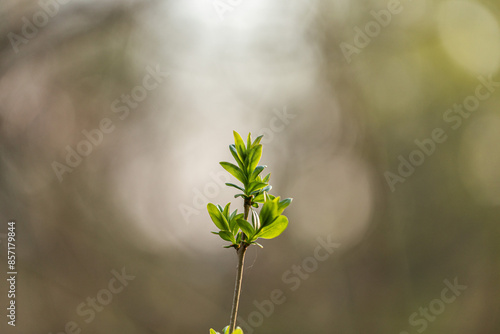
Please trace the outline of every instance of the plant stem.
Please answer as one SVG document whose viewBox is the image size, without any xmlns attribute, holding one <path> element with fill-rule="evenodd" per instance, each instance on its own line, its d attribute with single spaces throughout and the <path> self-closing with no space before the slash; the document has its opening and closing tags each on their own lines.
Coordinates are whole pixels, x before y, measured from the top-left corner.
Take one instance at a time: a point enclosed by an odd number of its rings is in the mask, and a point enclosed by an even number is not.
<svg viewBox="0 0 500 334">
<path fill-rule="evenodd" d="M 244 219 L 247 220 L 248 220 L 249 211 L 251 207 L 252 203 L 250 199 L 245 199 L 244 204 Z"/>
<path fill-rule="evenodd" d="M 246 250 L 248 246 L 243 239 L 237 251 L 238 259 L 237 271 L 235 285 L 230 322 L 229 329 L 229 333 L 232 334 L 236 327 L 237 315 L 241 290 L 242 279 L 244 266 L 244 262 Z M 247 220 L 248 218 L 249 212 L 251 205 L 251 200 L 245 198 L 244 207 L 244 219 Z"/>
<path fill-rule="evenodd" d="M 229 333 L 231 333 L 235 330 L 240 296 L 242 279 L 244 263 L 245 254 L 247 246 L 243 245 L 237 250 L 238 258 L 237 275 L 236 277 L 234 294 L 232 308 L 229 329 L 230 327 Z"/>
</svg>

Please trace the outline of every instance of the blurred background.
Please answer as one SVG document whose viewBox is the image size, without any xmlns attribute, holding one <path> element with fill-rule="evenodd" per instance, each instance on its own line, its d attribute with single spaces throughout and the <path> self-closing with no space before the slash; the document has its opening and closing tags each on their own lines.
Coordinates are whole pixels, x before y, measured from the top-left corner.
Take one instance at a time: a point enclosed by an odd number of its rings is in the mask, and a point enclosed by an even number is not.
<svg viewBox="0 0 500 334">
<path fill-rule="evenodd" d="M 1 333 L 207 333 L 210 327 L 220 330 L 229 323 L 237 255 L 209 231 L 216 229 L 205 210 L 207 202 L 224 204 L 232 200 L 232 208 L 242 210 L 242 202 L 223 182 L 235 182 L 217 163 L 233 160 L 227 146 L 233 142 L 232 131 L 265 135 L 262 163 L 269 166 L 273 194 L 295 199 L 285 213 L 291 224 L 277 240 L 263 241 L 264 249 L 252 247 L 247 255 L 239 317 L 245 334 L 288 333 L 500 333 L 500 291 L 500 130 L 500 4 L 496 1 L 432 1 L 264 0 L 156 1 L 3 0 L 0 10 L 0 201 Z M 16 327 L 7 326 L 7 222 L 13 218 L 17 224 L 17 254 Z M 274 290 L 281 291 L 280 303 L 269 302 Z M 335 242 L 336 249 L 323 246 Z"/>
</svg>

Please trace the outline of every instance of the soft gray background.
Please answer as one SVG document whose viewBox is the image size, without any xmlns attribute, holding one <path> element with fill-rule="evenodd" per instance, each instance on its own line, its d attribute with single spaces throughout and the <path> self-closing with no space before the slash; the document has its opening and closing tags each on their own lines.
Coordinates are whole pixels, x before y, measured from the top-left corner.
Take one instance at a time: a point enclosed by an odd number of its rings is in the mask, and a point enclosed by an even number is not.
<svg viewBox="0 0 500 334">
<path fill-rule="evenodd" d="M 234 128 L 242 134 L 266 134 L 262 162 L 270 167 L 273 194 L 295 198 L 287 213 L 291 224 L 282 236 L 248 252 L 239 314 L 246 322 L 274 289 L 282 290 L 286 298 L 258 327 L 244 333 L 418 333 L 424 326 L 408 323 L 411 315 L 440 297 L 447 279 L 468 287 L 426 326 L 424 333 L 493 334 L 500 332 L 499 256 L 500 170 L 500 84 L 495 84 L 473 112 L 450 122 L 443 118 L 448 109 L 474 95 L 482 77 L 500 81 L 500 5 L 497 1 L 401 1 L 305 1 L 233 1 L 221 18 L 214 7 L 223 1 L 71 1 L 47 7 L 34 1 L 4 0 L 0 9 L 0 267 L 0 333 L 61 333 L 69 321 L 77 323 L 82 333 L 207 333 L 210 326 L 219 330 L 229 322 L 236 256 L 219 238 L 209 233 L 214 227 L 204 208 L 208 201 L 222 204 L 232 200 L 232 209 L 243 205 L 232 197 L 234 189 L 220 186 L 212 179 L 225 175 L 217 162 L 232 159 L 228 149 Z M 6 224 L 9 219 L 17 220 L 17 327 L 6 325 Z M 442 128 L 447 138 L 392 191 L 383 173 L 397 173 L 401 155 L 406 160 L 418 147 L 414 140 L 428 140 L 435 128 Z M 106 117 L 114 127 L 60 183 L 52 167 L 53 162 L 65 163 L 67 145 L 74 149 Z M 318 239 L 329 237 L 341 246 L 292 291 L 282 276 L 314 254 Z M 87 324 L 76 307 L 107 289 L 113 274 L 123 269 L 135 277 Z M 123 95 L 139 92 L 145 76 L 156 67 L 169 74 L 124 116 L 114 111 Z M 387 6 L 398 11 L 382 26 L 369 22 Z M 30 35 L 14 49 L 11 36 L 23 36 L 23 29 Z M 358 48 L 348 58 L 342 53 L 342 42 Z M 23 26 L 35 18 L 43 25 L 34 32 Z M 369 40 L 355 36 L 368 26 L 373 28 Z M 46 7 L 53 16 L 39 14 Z"/>
</svg>

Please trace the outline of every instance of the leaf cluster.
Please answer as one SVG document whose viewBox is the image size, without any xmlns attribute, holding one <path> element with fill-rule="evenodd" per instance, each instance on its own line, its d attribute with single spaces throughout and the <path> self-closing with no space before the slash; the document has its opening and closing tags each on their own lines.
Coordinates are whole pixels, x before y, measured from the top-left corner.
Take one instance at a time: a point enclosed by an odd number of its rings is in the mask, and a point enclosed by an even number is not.
<svg viewBox="0 0 500 334">
<path fill-rule="evenodd" d="M 234 334 L 244 334 L 241 328 L 239 326 L 231 333 Z M 222 334 L 230 334 L 229 333 L 229 326 L 227 326 L 222 330 Z M 213 329 L 210 329 L 210 334 L 221 334 Z"/>
<path fill-rule="evenodd" d="M 267 166 L 263 165 L 258 165 L 262 155 L 262 146 L 260 142 L 263 136 L 262 135 L 258 137 L 252 142 L 251 136 L 250 132 L 247 138 L 247 143 L 246 146 L 241 136 L 235 131 L 233 131 L 235 143 L 230 145 L 229 146 L 230 151 L 236 161 L 237 165 L 227 162 L 220 162 L 221 166 L 243 184 L 243 187 L 232 183 L 226 183 L 226 185 L 235 188 L 243 192 L 235 195 L 235 198 L 240 196 L 248 200 L 260 196 L 265 192 L 268 192 L 272 187 L 268 184 L 270 176 L 270 174 L 266 175 L 263 179 L 259 176 Z"/>
<path fill-rule="evenodd" d="M 230 151 L 236 161 L 236 165 L 228 162 L 220 162 L 221 166 L 243 184 L 226 183 L 227 186 L 233 187 L 241 191 L 234 198 L 243 197 L 246 216 L 242 213 L 238 214 L 237 210 L 230 212 L 230 202 L 224 207 L 210 203 L 207 206 L 208 213 L 219 231 L 211 233 L 219 235 L 222 239 L 231 243 L 228 247 L 237 248 L 254 244 L 263 247 L 255 241 L 259 238 L 271 239 L 280 235 L 286 228 L 288 224 L 288 218 L 282 214 L 284 210 L 291 202 L 292 198 L 281 199 L 268 193 L 272 187 L 269 183 L 270 173 L 262 179 L 260 175 L 267 166 L 259 164 L 262 154 L 262 146 L 260 142 L 263 136 L 259 136 L 253 141 L 249 132 L 246 145 L 240 135 L 234 130 L 235 143 L 229 146 Z M 263 205 L 259 213 L 254 209 L 259 207 L 259 203 Z"/>
</svg>

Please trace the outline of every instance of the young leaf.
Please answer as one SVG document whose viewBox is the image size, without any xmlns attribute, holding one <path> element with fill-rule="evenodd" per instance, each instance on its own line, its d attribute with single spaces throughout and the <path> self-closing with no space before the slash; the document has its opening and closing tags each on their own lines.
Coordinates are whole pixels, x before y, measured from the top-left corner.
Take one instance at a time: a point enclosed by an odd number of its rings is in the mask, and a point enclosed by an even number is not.
<svg viewBox="0 0 500 334">
<path fill-rule="evenodd" d="M 229 231 L 231 228 L 229 222 L 226 217 L 222 212 L 221 215 L 221 219 L 225 227 L 226 226 L 228 227 L 224 230 Z"/>
<path fill-rule="evenodd" d="M 250 223 L 244 219 L 241 218 L 237 220 L 237 223 L 238 225 L 248 238 L 250 238 L 255 234 L 255 230 L 254 229 Z"/>
<path fill-rule="evenodd" d="M 263 227 L 255 236 L 255 237 L 259 238 L 270 239 L 274 238 L 278 236 L 285 230 L 288 225 L 288 220 L 286 216 L 280 215 L 282 216 L 277 217 L 273 222 L 268 225 Z"/>
<path fill-rule="evenodd" d="M 272 186 L 268 186 L 266 187 L 254 192 L 255 194 L 253 201 L 259 203 L 265 203 L 267 200 L 268 199 L 274 199 L 274 196 L 273 196 L 267 192 L 270 190 L 271 190 Z M 250 195 L 254 195 L 252 192 Z M 266 195 L 267 197 L 267 199 L 266 200 Z"/>
<path fill-rule="evenodd" d="M 259 191 L 257 195 L 256 194 L 253 200 L 253 202 L 260 203 L 264 203 L 264 193 L 261 191 Z"/>
<path fill-rule="evenodd" d="M 259 190 L 267 186 L 268 185 L 267 183 L 255 181 L 249 184 L 247 189 L 246 192 L 249 193 Z"/>
<path fill-rule="evenodd" d="M 239 167 L 243 170 L 245 169 L 242 160 L 240 158 L 236 149 L 236 146 L 234 144 L 230 144 L 229 147 L 230 151 L 233 156 Z"/>
<path fill-rule="evenodd" d="M 262 154 L 262 145 L 259 144 L 250 150 L 248 157 L 248 163 L 247 167 L 248 169 L 248 173 L 252 173 L 257 166 L 261 158 Z"/>
<path fill-rule="evenodd" d="M 229 218 L 229 212 L 230 204 L 232 203 L 227 203 L 223 211 L 223 215 L 227 218 Z"/>
<path fill-rule="evenodd" d="M 279 214 L 283 213 L 284 209 L 289 206 L 293 199 L 291 198 L 286 198 L 278 203 L 278 214 Z"/>
<path fill-rule="evenodd" d="M 221 334 L 212 329 L 210 329 L 210 334 Z"/>
<path fill-rule="evenodd" d="M 243 332 L 241 328 L 239 327 L 238 326 L 232 334 L 243 334 Z"/>
<path fill-rule="evenodd" d="M 236 235 L 237 231 L 238 231 L 239 227 L 237 223 L 237 220 L 241 218 L 243 218 L 244 214 L 242 213 L 235 215 L 231 218 L 229 222 L 231 234 Z"/>
<path fill-rule="evenodd" d="M 219 209 L 220 213 L 220 219 L 222 222 L 224 226 L 228 226 L 229 227 L 229 221 L 228 221 L 226 213 L 225 212 L 224 213 L 225 209 L 223 209 L 221 205 L 217 204 L 217 208 Z M 226 206 L 228 210 L 229 209 L 228 205 L 230 205 L 230 203 L 229 202 Z M 229 228 L 228 229 L 225 230 L 229 230 Z"/>
<path fill-rule="evenodd" d="M 215 225 L 221 230 L 227 230 L 230 228 L 229 227 L 226 223 L 225 218 L 224 220 L 220 211 L 214 204 L 210 203 L 207 205 L 207 209 L 210 216 Z"/>
<path fill-rule="evenodd" d="M 225 183 L 225 185 L 233 187 L 238 189 L 244 192 L 245 190 L 241 187 L 232 183 Z"/>
<path fill-rule="evenodd" d="M 218 233 L 220 237 L 224 240 L 232 243 L 233 244 L 237 243 L 236 242 L 233 234 L 227 231 L 221 231 Z"/>
<path fill-rule="evenodd" d="M 264 179 L 261 181 L 266 182 L 268 183 L 270 178 L 271 173 L 268 173 L 264 178 Z"/>
<path fill-rule="evenodd" d="M 253 147 L 259 144 L 263 136 L 264 135 L 261 135 L 257 137 L 251 146 Z"/>
<path fill-rule="evenodd" d="M 273 200 L 269 200 L 265 201 L 261 210 L 260 213 L 261 226 L 265 227 L 275 220 L 278 215 L 277 210 L 278 205 L 277 201 L 279 200 L 275 199 Z"/>
<path fill-rule="evenodd" d="M 220 162 L 220 165 L 227 171 L 235 177 L 241 182 L 244 184 L 246 183 L 246 178 L 245 174 L 240 168 L 233 164 L 226 162 Z"/>
<path fill-rule="evenodd" d="M 251 147 L 251 134 L 250 131 L 247 137 L 247 152 Z"/>
<path fill-rule="evenodd" d="M 269 185 L 265 187 L 260 190 L 261 191 L 264 193 L 268 193 L 272 188 L 272 187 L 273 186 Z M 264 196 L 264 201 L 265 199 L 265 194 Z"/>
<path fill-rule="evenodd" d="M 246 159 L 246 151 L 244 143 L 240 135 L 235 131 L 233 131 L 234 138 L 235 140 L 235 144 L 237 151 L 239 155 L 243 161 Z"/>
<path fill-rule="evenodd" d="M 261 165 L 263 166 L 257 166 L 252 173 L 249 179 L 249 181 L 254 181 L 261 172 L 268 166 L 264 165 Z"/>
<path fill-rule="evenodd" d="M 237 213 L 237 210 L 234 210 L 229 217 L 230 220 L 233 220 Z"/>
</svg>

